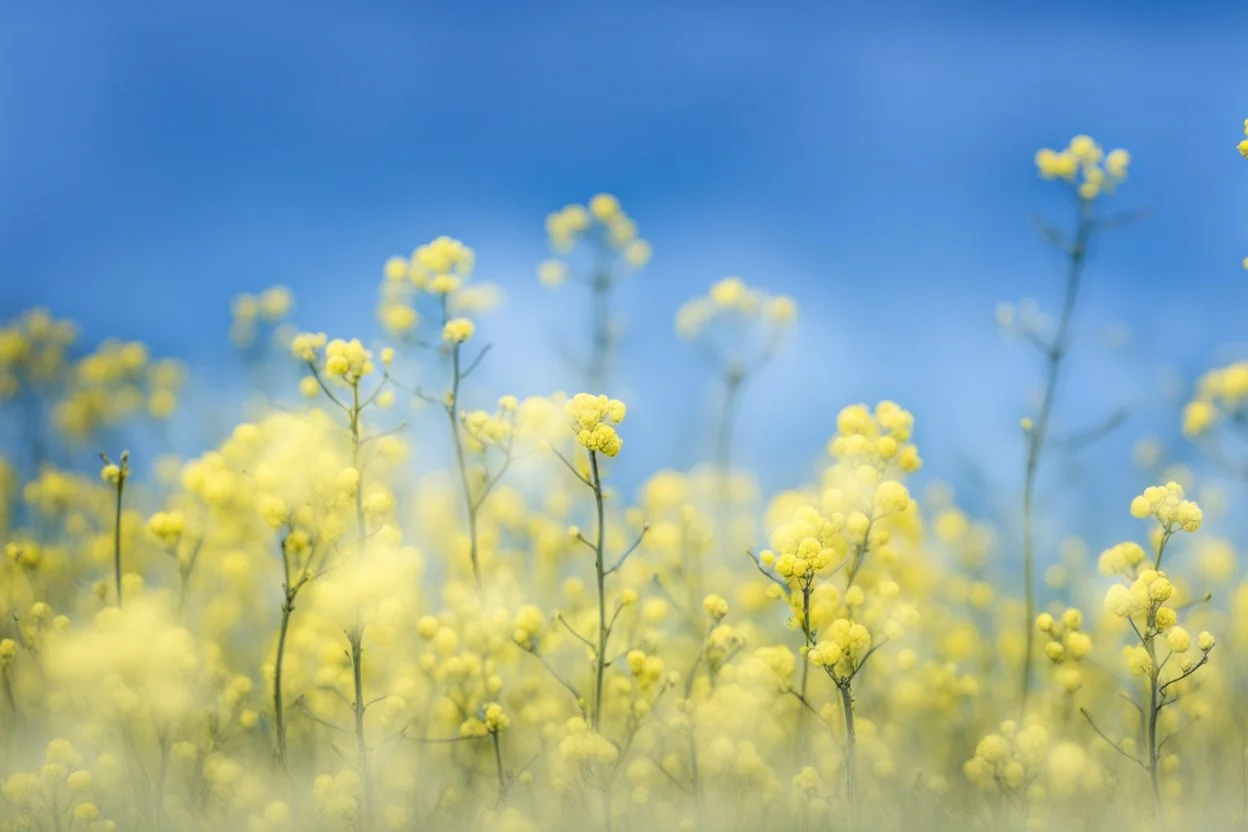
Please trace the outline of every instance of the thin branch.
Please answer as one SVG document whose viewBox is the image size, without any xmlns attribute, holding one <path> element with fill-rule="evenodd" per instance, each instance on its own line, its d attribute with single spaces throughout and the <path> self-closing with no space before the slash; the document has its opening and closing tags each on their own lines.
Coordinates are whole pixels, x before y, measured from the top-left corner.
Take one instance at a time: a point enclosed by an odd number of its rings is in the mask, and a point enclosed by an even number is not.
<svg viewBox="0 0 1248 832">
<path fill-rule="evenodd" d="M 769 580 L 781 587 L 787 596 L 791 593 L 791 589 L 785 581 L 767 570 L 753 551 L 748 549 L 744 552 L 760 573 Z"/>
<path fill-rule="evenodd" d="M 597 648 L 589 639 L 583 636 L 573 628 L 569 622 L 559 613 L 556 618 L 571 634 L 583 643 L 592 651 L 596 652 Z"/>
<path fill-rule="evenodd" d="M 492 344 L 486 344 L 478 355 L 460 375 L 461 380 L 466 379 L 479 365 L 492 348 Z"/>
<path fill-rule="evenodd" d="M 634 542 L 617 560 L 604 574 L 609 575 L 619 570 L 627 559 L 641 544 L 650 527 L 647 523 L 642 529 L 638 537 Z"/>
<path fill-rule="evenodd" d="M 669 772 L 665 769 L 661 761 L 649 754 L 644 754 L 645 758 L 653 763 L 660 772 L 675 786 L 683 792 L 688 794 L 689 790 L 684 784 L 679 781 Z"/>
<path fill-rule="evenodd" d="M 1097 231 L 1108 230 L 1125 226 L 1142 220 L 1148 217 L 1148 212 L 1144 210 L 1131 211 L 1121 212 L 1093 222 L 1093 226 Z"/>
<path fill-rule="evenodd" d="M 1081 707 L 1080 712 L 1085 718 L 1088 723 L 1097 734 L 1115 750 L 1124 757 L 1140 766 L 1144 771 L 1149 770 L 1140 760 L 1123 749 L 1120 745 L 1112 740 L 1096 725 L 1087 709 Z"/>
<path fill-rule="evenodd" d="M 1176 729 L 1159 743 L 1157 750 L 1159 754 L 1167 743 L 1176 737 L 1182 732 L 1189 728 L 1194 724 L 1199 721 L 1198 717 L 1191 719 Z"/>
<path fill-rule="evenodd" d="M 1030 220 L 1032 224 L 1047 241 L 1064 253 L 1069 254 L 1071 249 L 1072 244 L 1069 238 L 1063 233 L 1054 227 L 1050 225 L 1043 219 L 1037 216 L 1032 216 Z"/>
<path fill-rule="evenodd" d="M 527 647 L 519 642 L 513 642 L 524 651 L 534 656 L 561 685 L 573 695 L 578 707 L 583 709 L 582 705 L 584 698 L 574 686 L 566 680 L 547 662 L 543 656 L 534 649 Z"/>
<path fill-rule="evenodd" d="M 1162 685 L 1159 689 L 1159 693 L 1164 696 L 1168 688 L 1192 675 L 1208 662 L 1209 651 L 1205 651 L 1200 661 L 1177 677 Z"/>
<path fill-rule="evenodd" d="M 321 376 L 317 367 L 315 361 L 308 361 L 307 365 L 313 376 L 322 390 L 332 402 L 346 413 L 350 413 L 350 408 L 337 398 L 327 385 Z"/>
<path fill-rule="evenodd" d="M 420 738 L 412 737 L 402 734 L 403 738 L 414 743 L 421 744 L 449 744 L 483 739 L 486 737 L 470 736 L 461 736 L 441 738 Z"/>
<path fill-rule="evenodd" d="M 804 708 L 814 715 L 818 722 L 831 732 L 835 733 L 831 725 L 829 725 L 818 710 L 798 691 L 788 688 L 784 692 L 790 694 L 800 702 Z"/>
<path fill-rule="evenodd" d="M 552 446 L 551 450 L 564 464 L 572 474 L 589 488 L 594 488 L 593 483 L 578 471 L 570 461 L 560 452 Z"/>
<path fill-rule="evenodd" d="M 1091 427 L 1063 436 L 1055 436 L 1050 441 L 1054 446 L 1058 446 L 1069 452 L 1074 452 L 1093 444 L 1111 434 L 1126 422 L 1130 413 L 1124 408 L 1119 408 L 1113 412 L 1100 423 Z"/>
</svg>

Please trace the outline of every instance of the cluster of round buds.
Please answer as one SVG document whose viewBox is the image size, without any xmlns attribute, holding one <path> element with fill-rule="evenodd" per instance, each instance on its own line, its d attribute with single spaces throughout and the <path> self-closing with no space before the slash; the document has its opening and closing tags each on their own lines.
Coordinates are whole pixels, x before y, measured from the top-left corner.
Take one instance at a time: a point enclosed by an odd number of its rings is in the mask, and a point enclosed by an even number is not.
<svg viewBox="0 0 1248 832">
<path fill-rule="evenodd" d="M 65 369 L 66 349 L 77 339 L 77 328 L 71 321 L 54 319 L 46 309 L 36 308 L 23 313 L 21 319 L 6 327 L 0 327 L 0 399 L 18 394 L 23 376 L 39 382 L 49 380 Z"/>
<path fill-rule="evenodd" d="M 475 332 L 475 324 L 470 319 L 461 317 L 448 320 L 443 328 L 442 337 L 445 344 L 456 346 L 469 340 Z"/>
<path fill-rule="evenodd" d="M 893 463 L 904 473 L 910 473 L 920 469 L 922 462 L 914 445 L 910 443 L 914 423 L 913 414 L 891 401 L 886 400 L 879 403 L 873 411 L 863 404 L 850 405 L 841 410 L 837 418 L 837 434 L 828 444 L 828 453 L 839 461 L 857 466 L 867 465 L 882 470 Z"/>
<path fill-rule="evenodd" d="M 306 362 L 316 362 L 319 351 L 327 344 L 327 336 L 323 333 L 310 333 L 306 332 L 295 335 L 291 342 L 291 352 L 296 359 Z"/>
<path fill-rule="evenodd" d="M 976 746 L 974 757 L 964 764 L 964 773 L 973 784 L 985 791 L 996 789 L 1006 793 L 1019 792 L 1028 786 L 1032 774 L 1046 761 L 1050 742 L 1048 731 L 1039 724 L 1032 724 L 1020 730 L 1014 721 L 1002 722 L 998 731 L 984 736 Z"/>
<path fill-rule="evenodd" d="M 538 607 L 530 605 L 524 605 L 517 611 L 514 624 L 513 635 L 513 640 L 526 649 L 534 648 L 534 640 L 543 632 L 546 622 L 545 616 Z"/>
<path fill-rule="evenodd" d="M 562 758 L 570 762 L 585 763 L 597 763 L 604 766 L 614 764 L 619 754 L 617 747 L 600 734 L 591 730 L 586 721 L 580 717 L 573 717 L 566 724 L 567 735 L 560 741 L 559 752 Z"/>
<path fill-rule="evenodd" d="M 592 197 L 587 205 L 571 204 L 548 215 L 545 221 L 551 249 L 561 253 L 572 251 L 579 239 L 598 231 L 605 244 L 622 253 L 625 264 L 638 269 L 648 262 L 652 253 L 650 243 L 638 237 L 635 222 L 624 212 L 618 199 L 611 194 L 601 193 Z M 551 260 L 539 266 L 539 278 L 548 286 L 559 285 L 567 275 L 563 263 Z"/>
<path fill-rule="evenodd" d="M 1101 574 L 1106 576 L 1119 575 L 1133 576 L 1137 569 L 1147 558 L 1147 554 L 1139 544 L 1132 541 L 1127 541 L 1116 545 L 1102 552 L 1098 560 L 1098 569 Z"/>
<path fill-rule="evenodd" d="M 776 574 L 791 582 L 799 582 L 824 572 L 841 560 L 841 553 L 832 546 L 826 546 L 816 537 L 804 537 L 794 545 L 786 545 L 782 529 L 772 536 L 781 544 L 781 553 L 778 557 L 772 550 L 766 550 L 760 554 L 760 562 L 765 566 L 774 567 Z"/>
<path fill-rule="evenodd" d="M 581 392 L 565 403 L 564 411 L 570 422 L 579 444 L 591 451 L 599 452 L 611 457 L 616 456 L 624 444 L 613 426 L 622 422 L 626 414 L 626 406 L 621 400 Z"/>
<path fill-rule="evenodd" d="M 109 338 L 91 354 L 84 357 L 74 366 L 67 394 L 54 408 L 52 416 L 57 427 L 76 441 L 84 439 L 102 426 L 117 426 L 145 406 L 149 415 L 160 420 L 171 416 L 177 405 L 177 393 L 185 378 L 185 370 L 178 362 L 171 360 L 153 361 L 148 348 L 140 342 L 124 342 Z"/>
<path fill-rule="evenodd" d="M 442 317 L 483 312 L 496 305 L 501 297 L 498 288 L 489 284 L 466 285 L 475 267 L 475 253 L 461 241 L 445 236 L 441 236 L 417 248 L 409 258 L 393 257 L 386 261 L 383 271 L 385 278 L 381 285 L 377 316 L 384 329 L 393 337 L 408 336 L 422 321 L 416 307 L 416 299 L 422 292 L 432 296 L 441 309 Z M 443 328 L 443 340 L 449 344 L 462 343 L 472 336 L 472 323 L 465 319 L 457 318 Z"/>
<path fill-rule="evenodd" d="M 253 344 L 258 328 L 262 323 L 276 324 L 288 316 L 294 305 L 294 298 L 290 290 L 282 286 L 274 286 L 258 294 L 243 293 L 234 297 L 231 304 L 232 322 L 230 337 L 233 344 L 241 349 Z"/>
<path fill-rule="evenodd" d="M 1092 642 L 1089 636 L 1080 630 L 1082 623 L 1082 614 L 1078 609 L 1070 608 L 1057 618 L 1048 613 L 1041 614 L 1036 621 L 1037 628 L 1049 638 L 1044 648 L 1045 657 L 1058 667 L 1056 678 L 1059 685 L 1070 693 L 1082 686 L 1082 674 L 1077 665 L 1091 653 Z"/>
<path fill-rule="evenodd" d="M 500 399 L 498 412 L 492 414 L 483 410 L 461 412 L 461 419 L 466 435 L 467 443 L 471 450 L 478 452 L 484 451 L 487 446 L 503 446 L 513 434 L 518 403 L 513 396 L 505 396 Z"/>
<path fill-rule="evenodd" d="M 797 305 L 793 298 L 786 296 L 769 296 L 749 286 L 740 277 L 726 277 L 712 285 L 707 295 L 694 298 L 682 305 L 676 316 L 676 331 L 683 338 L 690 340 L 697 339 L 714 321 L 727 318 L 740 323 L 762 323 L 773 336 L 793 324 L 797 316 Z"/>
<path fill-rule="evenodd" d="M 643 650 L 635 649 L 629 652 L 626 657 L 630 670 L 636 679 L 640 690 L 646 691 L 663 681 L 665 672 L 664 662 L 659 656 L 647 655 Z"/>
<path fill-rule="evenodd" d="M 177 510 L 168 512 L 158 512 L 152 515 L 147 524 L 147 529 L 150 534 L 166 546 L 171 546 L 177 543 L 185 529 L 185 519 L 182 512 Z"/>
<path fill-rule="evenodd" d="M 726 601 L 722 596 L 716 594 L 706 595 L 703 601 L 703 609 L 713 621 L 718 622 L 727 616 L 728 612 L 728 605 Z"/>
<path fill-rule="evenodd" d="M 459 288 L 463 280 L 471 274 L 475 266 L 475 255 L 472 249 L 460 241 L 444 235 L 416 248 L 410 258 L 392 257 L 384 265 L 384 274 L 389 282 L 408 282 L 433 294 L 442 295 L 450 294 Z"/>
<path fill-rule="evenodd" d="M 358 339 L 347 341 L 340 339 L 334 339 L 325 346 L 325 370 L 329 376 L 343 379 L 349 383 L 355 383 L 374 370 L 372 351 L 365 349 Z"/>
<path fill-rule="evenodd" d="M 814 665 L 832 669 L 837 676 L 844 679 L 852 676 L 857 670 L 872 645 L 872 636 L 864 625 L 842 618 L 834 621 L 817 644 L 808 651 L 807 658 Z"/>
<path fill-rule="evenodd" d="M 1143 570 L 1130 586 L 1118 583 L 1111 586 L 1106 595 L 1104 605 L 1107 612 L 1118 617 L 1127 618 L 1140 614 L 1158 613 L 1162 604 L 1174 595 L 1174 587 L 1164 573 L 1151 568 Z"/>
<path fill-rule="evenodd" d="M 73 828 L 80 828 L 96 832 L 115 832 L 115 822 L 101 819 L 101 811 L 92 799 L 94 779 L 89 771 L 77 767 L 82 763 L 82 757 L 66 739 L 53 739 L 45 751 L 45 761 L 38 773 L 18 772 L 11 775 L 0 787 L 0 794 L 9 804 L 32 811 L 37 806 L 56 806 L 53 820 L 60 823 L 63 817 L 60 812 L 68 810 L 73 818 Z M 62 796 L 68 793 L 69 801 L 64 804 Z"/>
<path fill-rule="evenodd" d="M 466 737 L 483 737 L 506 730 L 511 724 L 510 718 L 498 703 L 487 703 L 482 710 L 480 716 L 467 719 L 460 725 L 460 735 Z"/>
<path fill-rule="evenodd" d="M 1132 500 L 1130 508 L 1131 514 L 1138 519 L 1155 517 L 1167 533 L 1180 529 L 1190 533 L 1200 529 L 1203 519 L 1203 513 L 1195 502 L 1184 499 L 1184 489 L 1176 482 L 1170 482 L 1163 486 L 1153 486 L 1146 489 L 1143 493 Z"/>
<path fill-rule="evenodd" d="M 1197 382 L 1195 398 L 1185 406 L 1182 416 L 1182 428 L 1185 435 L 1195 437 L 1207 432 L 1218 420 L 1222 414 L 1236 415 L 1248 399 L 1248 362 L 1239 362 L 1206 372 Z"/>
<path fill-rule="evenodd" d="M 1115 149 L 1106 154 L 1091 137 L 1083 135 L 1073 137 L 1065 150 L 1057 151 L 1046 148 L 1036 152 L 1035 163 L 1042 178 L 1049 179 L 1061 179 L 1074 185 L 1080 197 L 1085 200 L 1091 200 L 1100 195 L 1112 192 L 1116 185 L 1126 178 L 1130 159 L 1129 153 L 1121 149 Z"/>
</svg>

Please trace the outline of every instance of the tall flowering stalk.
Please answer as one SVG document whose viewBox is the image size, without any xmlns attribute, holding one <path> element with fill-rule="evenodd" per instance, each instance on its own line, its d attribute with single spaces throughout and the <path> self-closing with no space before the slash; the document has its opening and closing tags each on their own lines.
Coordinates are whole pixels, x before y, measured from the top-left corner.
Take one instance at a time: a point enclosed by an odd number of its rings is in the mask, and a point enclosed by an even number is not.
<svg viewBox="0 0 1248 832">
<path fill-rule="evenodd" d="M 588 354 L 584 362 L 576 362 L 588 389 L 602 389 L 609 381 L 621 334 L 621 327 L 614 308 L 616 289 L 626 275 L 643 267 L 649 262 L 652 252 L 650 244 L 638 236 L 635 222 L 624 212 L 617 197 L 601 192 L 591 198 L 587 205 L 571 204 L 546 216 L 546 226 L 550 248 L 559 257 L 542 262 L 538 269 L 538 277 L 543 284 L 552 288 L 570 280 L 586 286 L 590 294 L 590 343 L 588 351 L 577 349 L 574 354 Z M 587 263 L 574 262 L 573 256 L 579 246 L 584 252 Z"/>
<path fill-rule="evenodd" d="M 1036 592 L 1035 583 L 1036 540 L 1034 515 L 1037 478 L 1045 453 L 1052 443 L 1052 419 L 1058 396 L 1061 372 L 1071 346 L 1074 319 L 1082 287 L 1089 248 L 1095 234 L 1127 218 L 1098 218 L 1093 208 L 1097 199 L 1111 193 L 1126 176 L 1130 158 L 1126 150 L 1116 149 L 1107 154 L 1089 136 L 1075 136 L 1065 150 L 1043 149 L 1036 154 L 1036 167 L 1044 179 L 1058 179 L 1070 186 L 1075 200 L 1076 217 L 1073 232 L 1068 235 L 1046 224 L 1039 223 L 1042 234 L 1065 257 L 1066 269 L 1061 305 L 1055 329 L 1048 331 L 1043 323 L 1028 316 L 1015 317 L 1013 308 L 1005 304 L 997 311 L 1001 326 L 1020 334 L 1040 352 L 1044 363 L 1042 392 L 1035 417 L 1024 417 L 1025 453 L 1022 502 L 1022 533 L 1024 600 L 1024 650 L 1021 668 L 1021 702 L 1024 713 L 1032 688 L 1035 645 Z M 1076 437 L 1080 444 L 1116 426 L 1122 414 L 1114 414 L 1100 427 Z"/>
<path fill-rule="evenodd" d="M 606 579 L 621 568 L 626 560 L 640 545 L 641 537 L 608 566 L 606 550 L 606 497 L 599 455 L 610 458 L 618 454 L 624 443 L 614 428 L 625 419 L 626 408 L 623 402 L 600 395 L 580 393 L 565 403 L 565 414 L 569 419 L 579 445 L 588 452 L 589 470 L 587 475 L 578 470 L 566 457 L 560 457 L 577 478 L 593 492 L 595 507 L 595 525 L 591 540 L 574 527 L 571 534 L 594 554 L 596 596 L 598 615 L 595 642 L 592 646 L 594 655 L 594 690 L 590 715 L 592 728 L 596 731 L 600 729 L 605 672 L 608 664 L 607 649 L 612 630 L 624 605 L 619 607 L 610 620 L 607 616 Z"/>
<path fill-rule="evenodd" d="M 900 477 L 919 468 L 921 461 L 912 443 L 913 416 L 893 402 L 881 402 L 873 412 L 861 405 L 847 407 L 837 416 L 838 435 L 828 444 L 835 463 L 827 470 L 818 504 L 802 507 L 772 534 L 772 547 L 754 558 L 757 569 L 780 588 L 792 614 L 791 626 L 803 633 L 801 652 L 809 665 L 822 670 L 834 687 L 843 730 L 848 829 L 857 830 L 861 823 L 861 788 L 859 783 L 858 742 L 854 682 L 880 647 L 902 636 L 913 617 L 913 609 L 897 602 L 901 587 L 882 572 L 875 572 L 869 585 L 862 578 L 872 571 L 872 557 L 887 547 L 892 535 L 914 521 L 916 507 Z M 805 731 L 807 711 L 826 725 L 826 716 L 810 702 L 809 676 L 803 671 L 799 688 L 785 691 L 800 702 L 798 737 Z"/>
<path fill-rule="evenodd" d="M 1116 546 L 1102 554 L 1099 565 L 1101 573 L 1120 577 L 1121 581 L 1112 585 L 1105 596 L 1105 612 L 1127 621 L 1138 642 L 1123 653 L 1130 673 L 1145 680 L 1147 700 L 1134 703 L 1145 722 L 1143 758 L 1105 735 L 1086 708 L 1082 712 L 1091 727 L 1121 755 L 1137 764 L 1149 774 L 1155 822 L 1161 823 L 1163 811 L 1159 774 L 1161 751 L 1178 733 L 1181 728 L 1162 738 L 1158 726 L 1164 709 L 1178 701 L 1180 690 L 1175 688 L 1207 664 L 1216 639 L 1208 632 L 1201 632 L 1195 642 L 1200 656 L 1190 657 L 1193 641 L 1188 631 L 1178 625 L 1178 608 L 1169 605 L 1176 591 L 1162 567 L 1168 543 L 1179 532 L 1195 533 L 1203 524 L 1203 513 L 1195 503 L 1185 499 L 1182 487 L 1172 481 L 1163 486 L 1150 487 L 1132 501 L 1130 509 L 1133 517 L 1157 521 L 1152 535 L 1155 554 L 1150 560 L 1143 548 L 1131 542 Z"/>
<path fill-rule="evenodd" d="M 738 277 L 726 277 L 712 285 L 707 295 L 694 298 L 682 305 L 676 316 L 676 330 L 679 336 L 693 343 L 711 366 L 721 388 L 713 454 L 717 487 L 716 500 L 717 527 L 721 546 L 728 545 L 728 519 L 731 509 L 732 456 L 735 430 L 743 391 L 771 362 L 785 334 L 795 322 L 798 307 L 793 299 L 785 295 L 771 296 L 748 285 Z M 691 586 L 691 597 L 701 597 L 701 586 Z"/>
<path fill-rule="evenodd" d="M 465 411 L 461 402 L 463 385 L 490 351 L 490 345 L 483 346 L 471 360 L 465 353 L 476 332 L 475 322 L 466 314 L 487 309 L 495 303 L 497 292 L 489 283 L 468 284 L 475 267 L 475 252 L 461 241 L 443 235 L 417 248 L 410 258 L 393 257 L 386 263 L 382 305 L 378 311 L 383 323 L 392 333 L 422 347 L 435 348 L 449 362 L 449 381 L 443 394 L 434 397 L 418 387 L 398 383 L 387 372 L 387 378 L 396 386 L 414 393 L 422 400 L 443 410 L 449 424 L 453 453 L 468 534 L 470 568 L 478 596 L 484 592 L 481 558 L 480 515 L 484 504 L 512 462 L 515 397 L 503 397 L 499 408 L 505 412 L 495 419 L 483 421 L 481 413 Z M 432 298 L 440 331 L 437 347 L 414 337 L 421 320 L 415 305 L 421 297 Z M 495 471 L 490 471 L 483 459 L 478 467 L 471 464 L 469 455 L 492 446 L 501 452 L 502 460 Z"/>
</svg>

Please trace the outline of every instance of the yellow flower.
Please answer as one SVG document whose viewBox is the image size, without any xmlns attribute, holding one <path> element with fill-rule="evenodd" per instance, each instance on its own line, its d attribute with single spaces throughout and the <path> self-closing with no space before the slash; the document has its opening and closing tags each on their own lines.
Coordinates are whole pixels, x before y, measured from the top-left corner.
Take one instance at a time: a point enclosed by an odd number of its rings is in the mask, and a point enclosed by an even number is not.
<svg viewBox="0 0 1248 832">
<path fill-rule="evenodd" d="M 475 324 L 468 318 L 456 318 L 447 322 L 444 326 L 442 336 L 444 342 L 457 345 L 465 342 L 471 338 L 475 331 Z"/>
</svg>

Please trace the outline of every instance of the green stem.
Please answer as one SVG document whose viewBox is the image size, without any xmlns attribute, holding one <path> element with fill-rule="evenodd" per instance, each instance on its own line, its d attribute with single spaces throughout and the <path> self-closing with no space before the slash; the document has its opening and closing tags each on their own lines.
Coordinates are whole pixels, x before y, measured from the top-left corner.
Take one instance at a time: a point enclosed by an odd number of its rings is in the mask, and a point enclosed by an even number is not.
<svg viewBox="0 0 1248 832">
<path fill-rule="evenodd" d="M 119 608 L 123 606 L 122 543 L 122 515 L 123 497 L 126 475 L 126 471 L 123 465 L 118 476 L 116 492 L 116 498 L 114 522 L 114 567 L 117 604 Z"/>
<path fill-rule="evenodd" d="M 352 455 L 353 465 L 358 475 L 358 480 L 355 492 L 355 509 L 357 525 L 357 536 L 358 556 L 363 557 L 365 549 L 367 536 L 363 500 L 364 483 L 363 475 L 361 415 L 362 408 L 360 403 L 359 382 L 357 378 L 352 385 L 352 406 L 350 414 L 350 427 L 352 443 Z"/>
<path fill-rule="evenodd" d="M 1025 637 L 1021 689 L 1021 710 L 1025 713 L 1032 686 L 1036 607 L 1035 590 L 1035 558 L 1034 503 L 1037 474 L 1048 434 L 1057 392 L 1061 366 L 1069 348 L 1072 323 L 1083 275 L 1088 244 L 1093 227 L 1090 205 L 1087 200 L 1081 200 L 1075 237 L 1069 249 L 1065 293 L 1057 330 L 1051 345 L 1046 352 L 1046 382 L 1037 419 L 1029 432 L 1022 507 L 1025 614 L 1024 631 Z"/>
<path fill-rule="evenodd" d="M 497 731 L 492 731 L 491 736 L 494 753 L 499 790 L 495 805 L 495 809 L 500 807 L 504 799 L 507 787 L 501 750 L 501 746 L 499 736 Z"/>
<path fill-rule="evenodd" d="M 590 360 L 587 372 L 587 389 L 595 390 L 603 388 L 605 382 L 612 349 L 612 336 L 609 310 L 610 293 L 612 282 L 610 274 L 605 266 L 600 265 L 591 284 L 592 296 L 592 344 Z"/>
<path fill-rule="evenodd" d="M 846 737 L 846 759 L 847 793 L 849 809 L 849 831 L 854 832 L 859 828 L 860 816 L 860 808 L 857 777 L 856 733 L 851 682 L 838 683 L 843 708 Z"/>
<path fill-rule="evenodd" d="M 1146 740 L 1148 748 L 1147 767 L 1149 772 L 1153 801 L 1155 828 L 1161 829 L 1162 809 L 1158 773 L 1157 724 L 1161 707 L 1159 681 L 1161 669 L 1157 663 L 1155 639 L 1157 633 L 1156 616 L 1157 604 L 1152 604 L 1149 609 L 1143 642 L 1150 658 L 1149 689 L 1149 704 Z"/>
<path fill-rule="evenodd" d="M 809 611 L 811 590 L 810 582 L 804 582 L 802 589 L 803 606 L 802 623 L 802 629 L 804 637 L 804 647 L 808 650 L 814 643 Z M 807 743 L 806 738 L 807 708 L 803 706 L 798 712 L 797 734 L 795 747 L 797 762 L 800 767 L 805 761 Z M 809 678 L 810 660 L 806 654 L 799 652 L 799 656 L 802 666 L 800 685 L 800 696 L 802 701 L 806 702 Z"/>
<path fill-rule="evenodd" d="M 277 642 L 274 678 L 274 692 L 273 697 L 276 737 L 276 756 L 282 768 L 288 770 L 286 723 L 284 714 L 283 677 L 284 655 L 290 620 L 294 610 L 293 597 L 288 593 L 282 607 L 278 643 Z"/>
<path fill-rule="evenodd" d="M 372 829 L 372 809 L 370 777 L 369 751 L 365 734 L 364 720 L 366 707 L 363 697 L 362 666 L 362 630 L 357 626 L 348 636 L 353 675 L 354 695 L 353 707 L 356 739 L 357 770 L 361 783 L 360 803 L 355 816 L 355 832 L 367 832 Z"/>
<path fill-rule="evenodd" d="M 467 515 L 470 547 L 470 560 L 475 586 L 479 596 L 482 591 L 483 585 L 479 561 L 479 547 L 477 523 L 477 513 L 479 506 L 473 494 L 469 475 L 459 421 L 458 401 L 460 385 L 462 381 L 461 366 L 461 344 L 456 344 L 452 351 L 452 385 L 449 400 L 446 407 L 453 439 L 454 448 Z"/>
<path fill-rule="evenodd" d="M 605 571 L 603 554 L 605 542 L 605 518 L 604 499 L 597 456 L 595 451 L 590 450 L 589 454 L 591 465 L 591 482 L 595 496 L 596 512 L 595 565 L 599 619 L 593 718 L 593 729 L 598 732 L 601 721 L 602 697 L 604 681 L 608 632 L 605 608 Z"/>
</svg>

